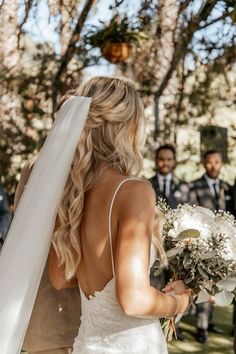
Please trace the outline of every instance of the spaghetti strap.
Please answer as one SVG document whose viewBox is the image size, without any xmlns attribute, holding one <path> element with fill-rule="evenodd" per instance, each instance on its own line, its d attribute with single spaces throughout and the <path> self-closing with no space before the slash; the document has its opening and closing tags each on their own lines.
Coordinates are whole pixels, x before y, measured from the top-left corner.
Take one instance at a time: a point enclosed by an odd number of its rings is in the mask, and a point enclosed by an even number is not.
<svg viewBox="0 0 236 354">
<path fill-rule="evenodd" d="M 111 254 L 112 270 L 113 276 L 115 279 L 115 271 L 114 262 L 113 251 L 112 240 L 111 223 L 112 210 L 115 198 L 121 186 L 126 182 L 132 180 L 137 180 L 141 181 L 143 179 L 132 177 L 134 178 L 130 177 L 132 178 L 127 178 L 120 182 L 120 183 L 117 187 L 113 195 L 110 206 L 109 213 L 109 218 L 108 222 L 109 230 L 109 236 L 110 248 Z"/>
</svg>

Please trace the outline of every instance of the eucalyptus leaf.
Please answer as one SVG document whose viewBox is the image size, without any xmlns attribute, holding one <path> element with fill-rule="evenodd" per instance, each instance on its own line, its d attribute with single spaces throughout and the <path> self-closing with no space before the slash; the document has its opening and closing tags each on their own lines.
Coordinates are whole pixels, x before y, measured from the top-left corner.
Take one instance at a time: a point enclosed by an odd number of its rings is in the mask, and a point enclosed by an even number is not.
<svg viewBox="0 0 236 354">
<path fill-rule="evenodd" d="M 163 271 L 163 269 L 161 268 L 157 268 L 156 270 L 155 268 L 154 275 L 155 276 L 159 276 Z"/>
<path fill-rule="evenodd" d="M 230 291 L 224 290 L 215 295 L 215 303 L 220 306 L 226 306 L 231 304 L 233 300 L 234 296 Z"/>
<path fill-rule="evenodd" d="M 175 247 L 171 249 L 166 252 L 166 255 L 168 259 L 176 256 L 182 249 L 181 247 Z"/>
<path fill-rule="evenodd" d="M 186 254 L 184 258 L 183 259 L 183 264 L 185 268 L 189 268 L 189 267 L 192 263 L 191 256 L 190 258 L 190 254 Z"/>
<path fill-rule="evenodd" d="M 216 284 L 219 289 L 220 290 L 224 290 L 233 291 L 235 289 L 236 285 L 236 279 L 234 278 L 227 278 L 229 279 L 224 279 L 217 282 Z"/>
<path fill-rule="evenodd" d="M 200 233 L 199 230 L 193 229 L 187 229 L 185 230 L 184 230 L 178 234 L 178 235 L 175 239 L 175 241 L 182 240 L 188 238 L 196 238 L 200 237 Z"/>
<path fill-rule="evenodd" d="M 201 256 L 201 259 L 204 260 L 210 259 L 216 256 L 217 252 L 216 254 L 216 251 L 211 251 L 207 252 Z"/>
<path fill-rule="evenodd" d="M 197 266 L 197 268 L 199 272 L 204 279 L 209 279 L 209 277 L 207 273 L 205 272 L 201 266 Z"/>
</svg>

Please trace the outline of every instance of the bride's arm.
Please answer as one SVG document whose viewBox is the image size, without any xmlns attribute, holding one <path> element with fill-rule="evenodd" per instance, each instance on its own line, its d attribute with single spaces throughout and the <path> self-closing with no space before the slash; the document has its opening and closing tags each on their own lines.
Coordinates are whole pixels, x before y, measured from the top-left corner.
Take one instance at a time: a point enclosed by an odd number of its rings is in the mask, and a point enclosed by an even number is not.
<svg viewBox="0 0 236 354">
<path fill-rule="evenodd" d="M 121 191 L 117 199 L 117 209 L 119 224 L 119 229 L 115 259 L 116 291 L 117 299 L 122 309 L 127 315 L 136 316 L 158 316 L 156 317 L 170 316 L 184 312 L 188 306 L 189 302 L 189 294 L 185 294 L 172 296 L 166 294 L 150 286 L 149 277 L 149 259 L 151 238 L 154 218 L 155 196 L 151 186 L 140 181 L 127 184 Z"/>
<path fill-rule="evenodd" d="M 76 287 L 78 286 L 78 282 L 76 276 L 69 280 L 66 280 L 65 275 L 64 265 L 60 265 L 58 262 L 58 258 L 54 248 L 52 244 L 51 247 L 49 257 L 49 278 L 54 288 L 58 289 L 58 290 L 67 288 Z"/>
</svg>

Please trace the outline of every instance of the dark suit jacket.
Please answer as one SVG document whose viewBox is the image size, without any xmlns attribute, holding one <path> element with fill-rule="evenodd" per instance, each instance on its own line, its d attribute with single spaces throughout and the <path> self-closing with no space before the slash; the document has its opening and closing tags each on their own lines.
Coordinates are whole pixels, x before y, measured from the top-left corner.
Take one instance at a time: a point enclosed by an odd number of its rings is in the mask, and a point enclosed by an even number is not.
<svg viewBox="0 0 236 354">
<path fill-rule="evenodd" d="M 173 175 L 172 178 L 170 186 L 170 193 L 166 201 L 168 205 L 172 208 L 176 208 L 179 204 L 186 203 L 188 202 L 189 190 L 188 185 L 182 181 L 180 181 L 177 177 Z M 163 197 L 163 195 L 159 185 L 157 176 L 155 175 L 149 180 L 151 183 L 158 199 L 158 197 Z"/>
<path fill-rule="evenodd" d="M 7 196 L 2 185 L 0 183 L 0 239 L 1 237 L 3 242 L 5 238 L 9 227 L 11 222 L 12 215 L 11 214 L 10 208 L 9 208 Z"/>
<path fill-rule="evenodd" d="M 212 194 L 207 182 L 204 176 L 190 183 L 190 203 L 208 208 L 212 210 L 218 210 L 216 209 L 227 211 L 233 213 L 233 202 L 232 189 L 230 185 L 224 181 L 220 180 L 220 191 L 219 196 L 218 205 L 213 195 Z"/>
</svg>

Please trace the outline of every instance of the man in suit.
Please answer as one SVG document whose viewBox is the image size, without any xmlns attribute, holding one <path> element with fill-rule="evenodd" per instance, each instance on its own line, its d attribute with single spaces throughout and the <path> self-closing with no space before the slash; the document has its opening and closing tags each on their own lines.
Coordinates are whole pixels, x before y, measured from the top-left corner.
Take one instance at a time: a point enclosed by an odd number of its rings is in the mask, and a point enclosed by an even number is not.
<svg viewBox="0 0 236 354">
<path fill-rule="evenodd" d="M 154 189 L 157 198 L 161 197 L 165 199 L 167 204 L 172 208 L 176 208 L 179 204 L 183 203 L 188 202 L 189 189 L 187 184 L 179 180 L 173 173 L 176 166 L 176 152 L 174 147 L 170 144 L 166 144 L 160 146 L 156 151 L 155 157 L 156 173 L 149 181 L 150 181 Z M 164 271 L 160 276 L 154 276 L 155 267 L 151 268 L 150 280 L 152 285 L 157 288 L 161 290 L 170 279 L 170 275 L 168 271 Z M 176 328 L 177 338 L 180 340 L 184 340 L 184 335 L 181 329 L 178 324 L 180 322 L 176 323 Z"/>
<path fill-rule="evenodd" d="M 79 288 L 75 288 L 59 290 L 54 289 L 51 284 L 48 275 L 48 261 L 47 263 L 42 276 L 34 306 L 30 320 L 25 337 L 22 350 L 32 354 L 69 354 L 72 348 L 74 339 L 77 335 L 80 322 L 80 317 L 81 313 Z M 27 163 L 22 172 L 21 176 L 15 195 L 15 209 L 17 206 L 29 177 L 35 161 L 35 159 Z"/>
<path fill-rule="evenodd" d="M 150 180 L 155 191 L 157 197 L 161 197 L 165 199 L 168 205 L 172 208 L 176 208 L 179 204 L 183 203 L 188 202 L 188 194 L 189 192 L 187 184 L 179 180 L 173 173 L 177 163 L 176 160 L 176 152 L 174 147 L 170 144 L 166 144 L 161 146 L 156 150 L 155 159 L 156 169 L 156 173 Z"/>
<path fill-rule="evenodd" d="M 7 196 L 2 185 L 0 183 L 0 250 L 5 239 L 8 229 L 10 225 L 12 216 L 9 206 Z"/>
<path fill-rule="evenodd" d="M 233 203 L 230 185 L 220 179 L 219 178 L 220 171 L 223 163 L 221 154 L 216 150 L 209 150 L 204 153 L 202 162 L 205 169 L 204 175 L 198 179 L 190 183 L 190 200 L 191 204 L 199 205 L 214 210 L 223 210 L 233 212 Z M 208 331 L 221 334 L 224 332 L 221 329 L 215 326 L 213 322 L 213 304 L 208 302 L 207 302 L 196 305 L 197 327 L 197 333 L 196 338 L 199 343 L 206 343 L 208 336 Z"/>
</svg>

